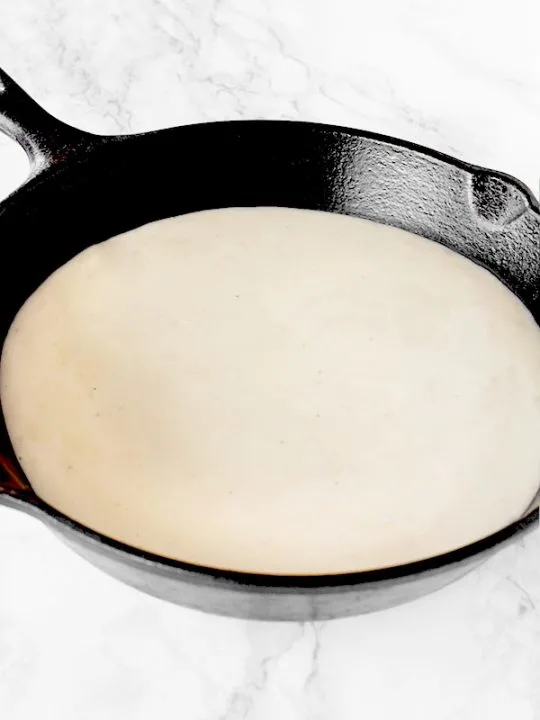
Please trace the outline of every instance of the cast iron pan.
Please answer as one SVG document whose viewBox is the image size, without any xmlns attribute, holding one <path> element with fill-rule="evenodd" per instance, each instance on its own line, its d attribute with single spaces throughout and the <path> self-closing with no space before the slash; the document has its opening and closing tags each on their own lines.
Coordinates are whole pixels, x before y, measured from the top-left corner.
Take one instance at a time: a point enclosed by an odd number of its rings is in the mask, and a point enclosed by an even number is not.
<svg viewBox="0 0 540 720">
<path fill-rule="evenodd" d="M 401 140 L 341 127 L 286 121 L 239 121 L 195 125 L 130 136 L 99 137 L 73 128 L 50 116 L 0 70 L 0 128 L 22 145 L 31 161 L 31 174 L 25 184 L 0 205 L 0 236 L 3 274 L 0 331 L 2 341 L 19 307 L 54 270 L 88 246 L 151 221 L 205 209 L 235 206 L 278 206 L 321 210 L 357 216 L 399 227 L 445 245 L 489 269 L 519 297 L 540 324 L 540 207 L 528 188 L 510 176 L 477 167 Z M 533 528 L 539 521 L 536 502 L 521 519 L 485 539 L 445 555 L 389 569 L 324 576 L 276 576 L 223 571 L 166 559 L 119 543 L 85 527 L 44 503 L 33 491 L 17 461 L 2 417 L 0 421 L 1 461 L 0 502 L 36 515 L 78 553 L 106 572 L 146 592 L 189 607 L 246 618 L 304 620 L 326 619 L 386 608 L 424 595 L 465 574 L 502 546 Z"/>
</svg>

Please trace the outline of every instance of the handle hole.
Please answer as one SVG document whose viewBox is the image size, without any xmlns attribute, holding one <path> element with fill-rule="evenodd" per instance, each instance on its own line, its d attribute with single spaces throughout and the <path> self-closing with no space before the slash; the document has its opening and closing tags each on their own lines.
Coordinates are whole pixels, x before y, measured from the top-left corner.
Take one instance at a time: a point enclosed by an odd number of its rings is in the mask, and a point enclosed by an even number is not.
<svg viewBox="0 0 540 720">
<path fill-rule="evenodd" d="M 30 162 L 26 153 L 20 145 L 6 136 L 0 133 L 0 202 L 25 182 L 30 173 Z"/>
</svg>

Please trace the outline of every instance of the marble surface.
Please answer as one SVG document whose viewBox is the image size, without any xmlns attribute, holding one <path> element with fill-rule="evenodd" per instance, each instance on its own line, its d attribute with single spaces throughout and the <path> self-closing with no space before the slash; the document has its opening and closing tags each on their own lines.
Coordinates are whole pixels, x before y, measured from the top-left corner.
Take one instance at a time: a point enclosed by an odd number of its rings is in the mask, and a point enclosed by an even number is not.
<svg viewBox="0 0 540 720">
<path fill-rule="evenodd" d="M 263 624 L 207 616 L 151 599 L 106 577 L 69 552 L 35 520 L 0 507 L 0 717 L 12 720 L 140 720 L 155 716 L 163 720 L 383 720 L 537 720 L 540 716 L 540 573 L 538 532 L 509 548 L 455 585 L 409 605 L 377 614 L 319 624 Z M 540 174 L 540 5 L 533 0 L 515 0 L 510 4 L 481 0 L 433 3 L 429 0 L 381 0 L 373 4 L 341 0 L 0 0 L 0 64 L 52 113 L 81 128 L 107 134 L 135 132 L 191 122 L 248 117 L 307 119 L 355 126 L 400 136 L 517 176 L 537 191 Z M 28 164 L 17 145 L 0 136 L 0 198 L 24 180 Z"/>
</svg>

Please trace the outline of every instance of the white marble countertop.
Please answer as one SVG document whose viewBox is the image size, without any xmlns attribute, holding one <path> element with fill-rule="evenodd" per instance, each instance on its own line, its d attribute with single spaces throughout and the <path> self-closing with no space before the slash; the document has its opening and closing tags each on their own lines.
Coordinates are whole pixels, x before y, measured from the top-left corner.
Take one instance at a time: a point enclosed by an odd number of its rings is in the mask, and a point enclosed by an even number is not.
<svg viewBox="0 0 540 720">
<path fill-rule="evenodd" d="M 69 552 L 35 520 L 0 507 L 0 717 L 9 720 L 181 720 L 423 720 L 534 720 L 540 716 L 540 691 L 534 687 L 540 660 L 540 573 L 538 533 L 533 533 L 454 585 L 414 603 L 377 614 L 319 624 L 264 624 L 208 616 L 147 597 L 105 576 Z M 0 0 L 0 64 L 52 113 L 81 128 L 102 133 L 134 132 L 191 122 L 249 117 L 305 119 L 355 126 L 407 138 L 473 162 L 512 173 L 537 191 L 540 172 L 540 5 L 534 0 L 515 0 L 510 4 L 481 0 L 434 3 L 429 0 L 380 0 L 372 5 L 346 0 Z M 23 181 L 28 166 L 18 146 L 0 136 L 0 198 Z"/>
</svg>

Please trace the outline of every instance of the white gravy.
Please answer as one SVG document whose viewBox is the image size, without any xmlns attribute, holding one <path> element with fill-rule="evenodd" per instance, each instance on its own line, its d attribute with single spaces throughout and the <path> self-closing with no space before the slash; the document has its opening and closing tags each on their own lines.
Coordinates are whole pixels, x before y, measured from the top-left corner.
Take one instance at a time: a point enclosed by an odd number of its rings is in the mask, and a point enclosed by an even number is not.
<svg viewBox="0 0 540 720">
<path fill-rule="evenodd" d="M 521 516 L 540 485 L 540 330 L 525 307 L 490 273 L 440 245 L 401 230 L 350 217 L 296 209 L 238 208 L 200 212 L 150 224 L 87 249 L 54 273 L 25 303 L 10 329 L 1 358 L 1 400 L 9 432 L 19 459 L 37 493 L 47 502 L 82 523 L 120 541 L 171 558 L 216 567 L 255 572 L 295 574 L 337 573 L 401 564 L 448 551 L 481 538 Z"/>
</svg>

